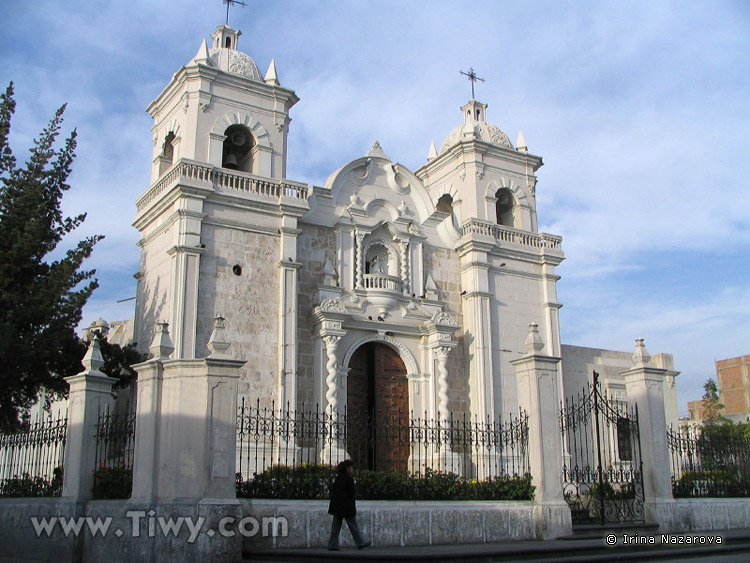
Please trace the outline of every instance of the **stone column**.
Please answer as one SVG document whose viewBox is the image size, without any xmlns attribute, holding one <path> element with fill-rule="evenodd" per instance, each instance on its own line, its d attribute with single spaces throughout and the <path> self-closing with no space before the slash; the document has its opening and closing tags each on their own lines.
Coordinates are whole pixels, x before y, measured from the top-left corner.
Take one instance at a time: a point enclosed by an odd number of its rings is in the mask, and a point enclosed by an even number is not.
<svg viewBox="0 0 750 563">
<path fill-rule="evenodd" d="M 323 337 L 327 359 L 325 368 L 326 378 L 326 404 L 325 411 L 327 414 L 334 415 L 338 413 L 338 398 L 337 387 L 338 381 L 336 365 L 337 361 L 336 350 L 341 337 L 336 335 L 328 335 Z"/>
<path fill-rule="evenodd" d="M 402 282 L 402 294 L 408 297 L 411 293 L 409 281 L 410 277 L 409 272 L 410 271 L 409 264 L 409 241 L 403 238 L 400 242 L 400 275 Z"/>
<path fill-rule="evenodd" d="M 161 322 L 157 324 L 155 337 L 149 349 L 153 359 L 131 366 L 137 372 L 136 387 L 137 398 L 136 405 L 136 422 L 134 448 L 133 481 L 131 499 L 147 502 L 155 496 L 155 476 L 158 466 L 158 452 L 159 439 L 158 434 L 163 376 L 163 361 L 168 360 L 174 349 L 168 330 L 168 323 Z"/>
<path fill-rule="evenodd" d="M 666 434 L 666 421 L 663 391 L 667 370 L 655 367 L 645 347 L 643 339 L 637 339 L 635 352 L 633 356 L 634 367 L 620 374 L 624 378 L 629 402 L 636 405 L 638 412 L 640 435 L 641 459 L 643 468 L 644 506 L 646 521 L 659 523 L 662 529 L 669 530 L 673 520 L 674 500 L 672 494 L 670 460 Z"/>
<path fill-rule="evenodd" d="M 363 289 L 364 262 L 365 258 L 363 252 L 362 242 L 363 242 L 365 235 L 356 231 L 355 236 L 356 240 L 355 259 L 356 263 L 355 272 L 355 289 Z"/>
<path fill-rule="evenodd" d="M 112 400 L 112 387 L 118 380 L 109 377 L 99 370 L 104 363 L 100 351 L 99 335 L 95 332 L 82 362 L 85 370 L 76 375 L 65 378 L 69 386 L 68 411 L 68 426 L 66 444 L 64 455 L 64 467 L 62 497 L 69 499 L 85 500 L 93 497 L 93 473 L 96 457 L 96 440 L 95 436 L 100 408 L 110 404 Z"/>
<path fill-rule="evenodd" d="M 438 413 L 440 421 L 446 423 L 450 418 L 448 387 L 448 377 L 447 360 L 452 347 L 440 346 L 434 349 L 438 362 L 437 370 L 438 374 L 437 380 L 438 386 Z"/>
<path fill-rule="evenodd" d="M 321 462 L 335 464 L 349 457 L 346 451 L 346 446 L 339 432 L 341 423 L 344 419 L 340 412 L 338 403 L 339 373 L 337 353 L 338 344 L 343 336 L 339 335 L 328 334 L 322 337 L 325 347 L 327 359 L 325 367 L 326 380 L 325 407 L 323 411 L 324 418 L 327 423 L 327 430 L 330 434 L 326 438 L 326 442 L 321 451 Z"/>
<path fill-rule="evenodd" d="M 222 317 L 216 317 L 214 330 L 208 344 L 211 355 L 202 359 L 167 359 L 170 346 L 165 325 L 161 326 L 155 344 L 150 347 L 156 358 L 133 367 L 138 371 L 139 396 L 134 474 L 139 477 L 134 483 L 133 496 L 143 500 L 153 499 L 157 502 L 178 499 L 200 502 L 204 499 L 235 499 L 235 480 L 237 387 L 240 368 L 245 362 L 232 359 L 228 354 L 229 343 L 224 336 Z"/>
<path fill-rule="evenodd" d="M 526 342 L 527 355 L 510 362 L 515 366 L 518 385 L 518 405 L 528 413 L 529 432 L 528 439 L 529 460 L 532 482 L 535 487 L 534 514 L 537 537 L 541 539 L 550 539 L 571 534 L 572 529 L 570 509 L 564 499 L 562 487 L 562 441 L 559 423 L 560 391 L 557 381 L 557 366 L 562 358 L 542 355 L 543 344 L 536 324 L 532 322 Z"/>
</svg>

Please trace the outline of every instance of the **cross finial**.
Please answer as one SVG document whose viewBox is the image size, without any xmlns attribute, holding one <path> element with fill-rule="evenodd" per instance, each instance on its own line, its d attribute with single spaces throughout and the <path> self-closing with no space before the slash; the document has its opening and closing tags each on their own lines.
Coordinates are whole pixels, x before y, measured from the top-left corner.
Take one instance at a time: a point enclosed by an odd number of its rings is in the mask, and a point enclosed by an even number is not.
<svg viewBox="0 0 750 563">
<path fill-rule="evenodd" d="M 246 6 L 246 2 L 239 0 L 223 0 L 227 7 L 226 16 L 226 25 L 228 25 L 228 23 L 230 7 L 232 4 L 237 4 L 242 6 Z"/>
<path fill-rule="evenodd" d="M 486 82 L 483 78 L 478 77 L 472 66 L 468 72 L 459 71 L 461 75 L 467 76 L 467 77 L 471 82 L 472 95 L 472 99 L 476 98 L 475 97 L 474 92 L 474 83 L 477 81 Z"/>
</svg>

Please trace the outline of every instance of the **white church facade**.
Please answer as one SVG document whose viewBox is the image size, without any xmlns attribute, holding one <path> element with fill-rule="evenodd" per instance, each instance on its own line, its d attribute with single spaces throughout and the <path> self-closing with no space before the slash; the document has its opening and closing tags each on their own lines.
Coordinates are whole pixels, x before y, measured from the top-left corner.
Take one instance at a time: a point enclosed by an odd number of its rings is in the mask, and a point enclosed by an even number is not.
<svg viewBox="0 0 750 563">
<path fill-rule="evenodd" d="M 141 236 L 134 337 L 146 351 L 160 321 L 168 321 L 175 348 L 172 358 L 204 358 L 216 314 L 224 317 L 233 357 L 244 360 L 238 394 L 267 405 L 315 405 L 332 413 L 368 409 L 406 417 L 409 412 L 442 420 L 459 413 L 481 421 L 502 418 L 518 409 L 515 360 L 522 356 L 530 324 L 536 324 L 547 356 L 578 358 L 584 349 L 561 347 L 556 267 L 564 260 L 561 237 L 538 232 L 535 174 L 543 160 L 528 151 L 521 133 L 515 147 L 505 133 L 487 120 L 487 105 L 473 99 L 462 107 L 459 123 L 437 150 L 433 143 L 426 163 L 414 172 L 392 160 L 376 142 L 366 154 L 333 172 L 320 187 L 286 179 L 290 110 L 299 98 L 280 83 L 273 60 L 264 76 L 252 59 L 237 49 L 240 32 L 222 25 L 213 34 L 211 48 L 204 41 L 195 57 L 182 67 L 148 109 L 154 121 L 152 184 L 138 200 L 134 224 Z M 566 387 L 565 358 L 557 368 L 557 388 L 562 398 Z M 587 382 L 587 375 L 569 377 L 574 392 Z M 589 351 L 593 365 L 606 365 L 606 355 Z M 676 394 L 673 384 L 664 390 L 672 395 L 676 422 Z M 616 369 L 607 381 L 618 388 Z"/>
</svg>

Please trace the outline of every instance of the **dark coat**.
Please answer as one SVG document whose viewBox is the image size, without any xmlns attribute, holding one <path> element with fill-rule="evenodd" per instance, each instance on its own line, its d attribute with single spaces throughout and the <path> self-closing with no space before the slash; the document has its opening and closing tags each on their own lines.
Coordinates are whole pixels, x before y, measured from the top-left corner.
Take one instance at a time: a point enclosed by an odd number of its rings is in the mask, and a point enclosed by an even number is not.
<svg viewBox="0 0 750 563">
<path fill-rule="evenodd" d="M 352 518 L 356 516 L 356 508 L 355 504 L 356 494 L 356 489 L 354 481 L 352 477 L 347 471 L 338 474 L 331 488 L 331 496 L 328 513 L 332 515 L 344 518 Z"/>
</svg>

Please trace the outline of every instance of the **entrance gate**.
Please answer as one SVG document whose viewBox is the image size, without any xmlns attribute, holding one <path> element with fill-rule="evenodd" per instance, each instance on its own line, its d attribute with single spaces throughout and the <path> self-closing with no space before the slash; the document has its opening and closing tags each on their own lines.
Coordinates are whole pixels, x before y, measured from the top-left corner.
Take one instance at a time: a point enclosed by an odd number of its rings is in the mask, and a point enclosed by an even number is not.
<svg viewBox="0 0 750 563">
<path fill-rule="evenodd" d="M 593 383 L 577 395 L 566 399 L 560 414 L 561 431 L 566 448 L 563 469 L 563 488 L 564 496 L 571 510 L 573 524 L 639 523 L 644 521 L 644 495 L 637 405 L 633 410 L 625 401 L 619 401 L 602 393 L 598 373 L 593 372 Z"/>
</svg>

